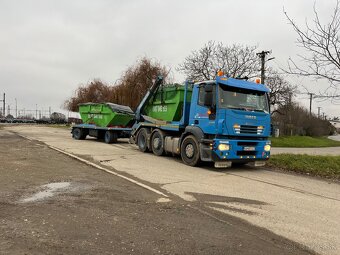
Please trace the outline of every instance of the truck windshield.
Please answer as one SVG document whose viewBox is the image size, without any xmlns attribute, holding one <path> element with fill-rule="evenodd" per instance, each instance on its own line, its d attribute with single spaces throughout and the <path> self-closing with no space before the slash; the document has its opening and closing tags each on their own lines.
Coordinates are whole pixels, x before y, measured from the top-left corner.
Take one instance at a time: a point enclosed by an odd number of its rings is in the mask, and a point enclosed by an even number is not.
<svg viewBox="0 0 340 255">
<path fill-rule="evenodd" d="M 268 100 L 267 96 L 265 92 L 249 90 L 238 88 L 220 85 L 219 88 L 219 107 L 222 108 L 236 109 L 241 110 L 252 111 L 256 111 L 269 113 L 269 109 Z"/>
</svg>

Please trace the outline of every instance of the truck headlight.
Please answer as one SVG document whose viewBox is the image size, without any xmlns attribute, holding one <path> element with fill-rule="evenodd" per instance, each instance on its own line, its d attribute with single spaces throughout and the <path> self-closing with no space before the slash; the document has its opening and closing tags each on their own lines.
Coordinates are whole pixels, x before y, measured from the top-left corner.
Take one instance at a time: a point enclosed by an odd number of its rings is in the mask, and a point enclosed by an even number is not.
<svg viewBox="0 0 340 255">
<path fill-rule="evenodd" d="M 264 151 L 269 152 L 271 148 L 272 147 L 268 144 L 264 146 Z"/>
<path fill-rule="evenodd" d="M 219 144 L 218 146 L 218 150 L 222 151 L 226 151 L 230 149 L 230 148 L 229 144 Z"/>
</svg>

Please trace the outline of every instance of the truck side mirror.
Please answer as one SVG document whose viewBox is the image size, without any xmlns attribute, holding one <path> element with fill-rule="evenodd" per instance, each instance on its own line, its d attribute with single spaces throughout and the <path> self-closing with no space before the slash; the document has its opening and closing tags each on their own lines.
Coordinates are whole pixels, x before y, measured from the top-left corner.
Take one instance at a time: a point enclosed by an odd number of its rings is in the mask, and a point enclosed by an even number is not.
<svg viewBox="0 0 340 255">
<path fill-rule="evenodd" d="M 213 103 L 213 88 L 211 84 L 206 84 L 204 87 L 205 94 L 204 97 L 204 105 L 208 107 L 211 107 Z"/>
</svg>

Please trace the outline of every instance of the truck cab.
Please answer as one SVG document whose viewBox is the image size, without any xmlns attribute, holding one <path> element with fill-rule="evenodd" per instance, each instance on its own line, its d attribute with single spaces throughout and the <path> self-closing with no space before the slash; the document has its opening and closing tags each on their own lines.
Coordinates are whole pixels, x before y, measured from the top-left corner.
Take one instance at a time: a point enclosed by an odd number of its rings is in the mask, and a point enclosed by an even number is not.
<svg viewBox="0 0 340 255">
<path fill-rule="evenodd" d="M 200 82 L 193 85 L 188 124 L 185 130 L 184 134 L 191 133 L 198 139 L 198 143 L 200 150 L 200 159 L 204 161 L 214 161 L 216 167 L 227 167 L 233 162 L 243 163 L 264 161 L 268 159 L 270 154 L 270 142 L 268 138 L 270 134 L 270 113 L 268 95 L 269 89 L 264 85 L 237 79 L 229 78 L 222 76 L 217 76 L 216 80 Z M 185 159 L 190 163 L 190 152 Z M 183 148 L 183 151 L 190 151 L 190 144 L 188 148 Z"/>
</svg>

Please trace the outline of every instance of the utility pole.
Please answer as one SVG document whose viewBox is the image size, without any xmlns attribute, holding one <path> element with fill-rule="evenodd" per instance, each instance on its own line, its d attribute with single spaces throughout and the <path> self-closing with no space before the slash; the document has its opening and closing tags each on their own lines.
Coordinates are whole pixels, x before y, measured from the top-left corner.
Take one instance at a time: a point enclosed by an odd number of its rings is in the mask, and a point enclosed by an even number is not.
<svg viewBox="0 0 340 255">
<path fill-rule="evenodd" d="M 310 114 L 311 116 L 312 106 L 313 95 L 315 94 L 312 93 L 308 93 L 309 96 L 310 94 L 310 112 L 309 110 Z"/>
<path fill-rule="evenodd" d="M 318 118 L 320 118 L 320 111 L 321 107 L 318 107 Z"/>
<path fill-rule="evenodd" d="M 5 93 L 3 93 L 3 100 L 0 100 L 1 101 L 3 102 L 3 107 L 2 108 L 4 118 L 6 114 L 5 109 L 6 111 L 6 104 Z"/>
<path fill-rule="evenodd" d="M 256 53 L 259 57 L 261 61 L 261 83 L 264 84 L 265 82 L 265 62 L 270 60 L 274 59 L 274 57 L 267 60 L 266 59 L 266 55 L 270 54 L 272 52 L 268 51 L 261 51 L 263 52 Z"/>
<path fill-rule="evenodd" d="M 18 116 L 17 103 L 17 99 L 15 97 L 15 107 L 16 115 L 16 119 Z"/>
<path fill-rule="evenodd" d="M 36 106 L 36 119 L 38 119 L 38 114 L 37 103 Z"/>
</svg>

